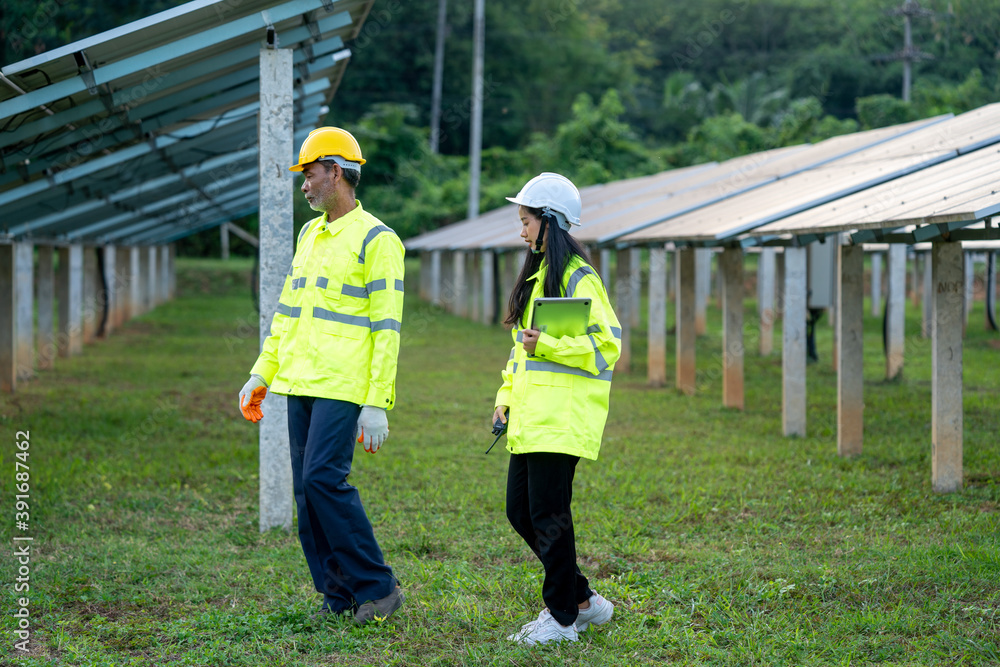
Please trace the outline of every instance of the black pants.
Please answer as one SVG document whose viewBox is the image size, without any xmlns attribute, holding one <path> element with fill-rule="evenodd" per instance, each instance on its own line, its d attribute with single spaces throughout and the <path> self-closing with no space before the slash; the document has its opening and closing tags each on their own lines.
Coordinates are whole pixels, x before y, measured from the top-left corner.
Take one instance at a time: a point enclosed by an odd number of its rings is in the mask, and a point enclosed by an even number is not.
<svg viewBox="0 0 1000 667">
<path fill-rule="evenodd" d="M 343 401 L 290 395 L 287 401 L 294 497 L 297 505 L 299 537 L 316 589 L 324 595 L 324 607 L 336 612 L 354 608 L 361 603 L 386 597 L 396 585 L 391 568 L 385 563 L 357 489 L 348 483 L 355 447 L 354 434 L 361 406 Z"/>
<path fill-rule="evenodd" d="M 575 539 L 571 512 L 572 484 L 578 457 L 556 453 L 511 454 L 508 474 L 506 509 L 508 519 L 515 530 L 525 541 L 542 563 L 544 568 L 543 599 L 553 617 L 562 625 L 569 625 L 575 622 L 578 614 L 578 604 L 587 601 L 592 594 L 587 578 L 581 572 L 576 562 Z"/>
</svg>

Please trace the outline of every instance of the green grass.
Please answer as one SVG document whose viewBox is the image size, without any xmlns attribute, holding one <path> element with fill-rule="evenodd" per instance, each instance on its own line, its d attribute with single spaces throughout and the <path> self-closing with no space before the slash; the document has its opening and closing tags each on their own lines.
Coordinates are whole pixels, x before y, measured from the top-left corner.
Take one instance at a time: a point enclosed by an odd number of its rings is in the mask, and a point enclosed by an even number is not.
<svg viewBox="0 0 1000 667">
<path fill-rule="evenodd" d="M 16 665 L 70 665 L 698 665 L 993 665 L 1000 661 L 1000 439 L 996 335 L 982 331 L 982 306 L 973 314 L 965 344 L 965 489 L 942 496 L 930 492 L 930 347 L 919 335 L 917 310 L 908 313 L 907 366 L 901 381 L 884 382 L 879 321 L 866 320 L 864 454 L 849 461 L 836 456 L 835 386 L 829 324 L 819 325 L 821 362 L 808 368 L 808 438 L 781 436 L 781 357 L 746 356 L 746 411 L 721 408 L 721 379 L 710 370 L 720 348 L 719 313 L 710 309 L 710 334 L 698 340 L 699 390 L 694 397 L 644 386 L 645 336 L 636 331 L 633 374 L 616 373 L 601 460 L 578 466 L 574 505 L 581 565 L 594 587 L 618 606 L 612 623 L 587 631 L 575 645 L 529 649 L 511 645 L 503 638 L 539 611 L 542 569 L 506 523 L 503 507 L 507 455 L 499 446 L 487 457 L 493 398 L 510 345 L 507 333 L 442 314 L 408 293 L 398 380 L 398 407 L 390 413 L 391 438 L 375 457 L 358 450 L 353 474 L 384 551 L 408 593 L 405 607 L 382 626 L 318 625 L 310 618 L 318 603 L 295 534 L 258 532 L 256 428 L 239 416 L 236 396 L 256 355 L 258 340 L 244 262 L 225 267 L 179 262 L 181 296 L 21 386 L 16 394 L 0 396 L 1 460 L 9 509 L 0 538 L 12 546 L 14 431 L 30 429 L 33 652 Z M 0 663 L 13 663 L 14 560 L 5 558 Z M 673 338 L 668 339 L 668 381 L 672 383 Z"/>
</svg>

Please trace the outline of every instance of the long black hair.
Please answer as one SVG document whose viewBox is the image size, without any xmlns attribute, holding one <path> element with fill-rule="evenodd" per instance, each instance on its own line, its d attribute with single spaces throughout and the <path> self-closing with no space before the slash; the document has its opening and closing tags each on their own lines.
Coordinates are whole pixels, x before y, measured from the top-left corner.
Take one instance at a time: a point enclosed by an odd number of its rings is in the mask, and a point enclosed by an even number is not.
<svg viewBox="0 0 1000 667">
<path fill-rule="evenodd" d="M 547 261 L 548 266 L 543 285 L 544 297 L 563 297 L 563 276 L 566 267 L 574 255 L 583 259 L 588 265 L 593 266 L 588 252 L 579 242 L 557 224 L 555 217 L 550 214 L 545 214 L 548 219 L 546 225 L 548 232 L 544 253 L 533 253 L 528 249 L 524 263 L 508 302 L 508 315 L 503 324 L 509 326 L 519 326 L 526 310 L 533 287 L 528 278 L 537 272 L 543 261 Z M 542 209 L 523 207 L 526 212 L 541 220 L 543 213 Z"/>
</svg>

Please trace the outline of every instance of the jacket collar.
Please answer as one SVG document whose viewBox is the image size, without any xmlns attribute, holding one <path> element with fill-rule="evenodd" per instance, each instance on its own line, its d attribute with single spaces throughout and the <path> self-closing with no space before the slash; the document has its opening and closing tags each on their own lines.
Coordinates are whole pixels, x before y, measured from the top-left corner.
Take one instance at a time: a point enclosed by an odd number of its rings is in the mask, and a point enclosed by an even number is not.
<svg viewBox="0 0 1000 667">
<path fill-rule="evenodd" d="M 321 216 L 320 225 L 321 230 L 329 232 L 331 236 L 335 235 L 355 222 L 360 219 L 364 212 L 363 208 L 359 200 L 355 199 L 356 207 L 346 214 L 332 221 L 328 221 L 328 215 L 326 212 Z"/>
</svg>

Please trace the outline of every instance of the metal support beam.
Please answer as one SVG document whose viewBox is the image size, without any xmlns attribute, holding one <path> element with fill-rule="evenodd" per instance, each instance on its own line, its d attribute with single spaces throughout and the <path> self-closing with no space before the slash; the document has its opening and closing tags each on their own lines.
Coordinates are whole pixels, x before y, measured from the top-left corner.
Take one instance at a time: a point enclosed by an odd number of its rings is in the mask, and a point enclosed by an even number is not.
<svg viewBox="0 0 1000 667">
<path fill-rule="evenodd" d="M 846 457 L 859 455 L 862 451 L 863 435 L 863 346 L 864 254 L 863 247 L 858 245 L 839 245 L 838 250 L 838 281 L 836 314 L 837 320 L 837 443 L 838 455 Z"/>
<path fill-rule="evenodd" d="M 260 345 L 270 333 L 271 324 L 292 258 L 293 240 L 293 179 L 287 169 L 293 158 L 293 55 L 291 50 L 262 48 L 260 52 L 260 122 L 258 128 L 259 161 L 260 261 Z M 263 532 L 276 527 L 290 531 L 292 524 L 292 484 L 287 423 L 287 403 L 285 397 L 269 391 L 262 406 L 264 417 L 260 423 L 259 458 L 259 529 Z"/>
<path fill-rule="evenodd" d="M 963 252 L 959 242 L 933 242 L 929 263 L 932 267 L 932 289 L 928 295 L 933 304 L 932 363 L 932 487 L 935 492 L 944 493 L 959 491 L 963 485 L 963 345 L 962 328 Z"/>
</svg>

